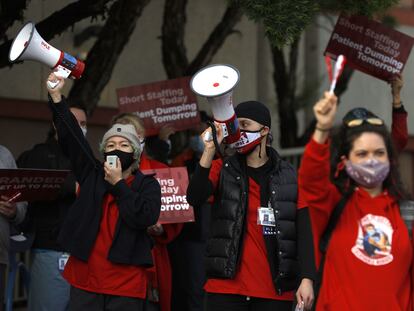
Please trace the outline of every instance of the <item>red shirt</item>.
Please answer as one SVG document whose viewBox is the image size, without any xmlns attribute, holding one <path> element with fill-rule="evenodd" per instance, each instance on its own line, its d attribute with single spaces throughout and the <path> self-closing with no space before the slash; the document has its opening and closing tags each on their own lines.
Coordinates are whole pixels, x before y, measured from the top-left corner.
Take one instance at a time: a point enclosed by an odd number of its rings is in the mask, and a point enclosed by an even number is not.
<svg viewBox="0 0 414 311">
<path fill-rule="evenodd" d="M 322 283 L 317 303 L 316 310 L 339 310 L 343 311 L 360 310 L 377 310 L 381 311 L 400 310 L 408 310 L 411 305 L 411 297 L 410 270 L 412 259 L 412 248 L 407 229 L 399 213 L 398 202 L 385 191 L 376 197 L 372 197 L 361 188 L 357 188 L 348 201 L 337 225 L 332 234 L 326 255 Z M 313 245 L 318 246 L 320 237 L 326 226 L 330 214 L 340 198 L 340 194 L 329 179 L 329 144 L 319 144 L 312 139 L 306 147 L 299 172 L 300 194 L 308 204 L 315 241 Z M 317 252 L 317 262 L 321 255 Z"/>
<path fill-rule="evenodd" d="M 152 254 L 154 262 L 154 267 L 147 269 L 147 276 L 150 287 L 159 290 L 159 301 L 162 311 L 169 311 L 171 307 L 172 279 L 172 275 L 170 262 L 167 248 L 167 244 L 175 239 L 181 231 L 183 225 L 182 223 L 175 224 L 163 224 L 164 232 L 161 236 L 154 236 L 155 244 L 152 250 Z M 156 160 L 150 159 L 144 154 L 142 154 L 140 162 L 140 169 L 143 170 L 150 169 L 169 168 L 167 165 Z"/>
<path fill-rule="evenodd" d="M 88 291 L 97 293 L 139 298 L 144 299 L 146 296 L 146 276 L 144 268 L 137 266 L 118 264 L 110 262 L 107 258 L 110 247 L 112 243 L 119 212 L 115 199 L 110 193 L 105 195 L 102 206 L 103 210 L 99 231 L 93 248 L 87 262 L 82 261 L 71 255 L 64 269 L 63 277 L 73 286 Z M 134 176 L 130 176 L 126 181 L 129 186 L 132 183 Z"/>
<path fill-rule="evenodd" d="M 235 294 L 263 298 L 281 300 L 293 300 L 293 292 L 286 292 L 281 295 L 277 294 L 273 283 L 270 269 L 267 257 L 267 252 L 262 231 L 262 226 L 257 224 L 257 211 L 260 206 L 260 186 L 251 178 L 249 178 L 249 198 L 247 215 L 246 220 L 247 222 L 243 245 L 241 252 L 241 262 L 237 273 L 234 279 L 208 279 L 205 288 L 206 292 L 229 294 Z M 215 160 L 212 165 L 209 178 L 215 187 L 217 187 L 220 172 L 222 164 L 222 160 Z"/>
</svg>

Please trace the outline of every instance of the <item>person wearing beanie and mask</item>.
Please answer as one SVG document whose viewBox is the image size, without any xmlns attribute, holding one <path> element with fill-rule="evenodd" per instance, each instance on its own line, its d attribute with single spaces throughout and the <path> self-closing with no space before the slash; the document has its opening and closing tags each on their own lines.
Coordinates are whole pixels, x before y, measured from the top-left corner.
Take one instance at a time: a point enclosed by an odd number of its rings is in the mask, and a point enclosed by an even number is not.
<svg viewBox="0 0 414 311">
<path fill-rule="evenodd" d="M 398 160 L 392 145 L 392 139 L 382 119 L 364 108 L 354 108 L 346 114 L 338 131 L 329 138 L 336 114 L 337 104 L 337 96 L 326 92 L 323 98 L 314 105 L 314 112 L 317 122 L 315 131 L 305 150 L 299 171 L 299 194 L 308 204 L 315 242 L 316 255 L 316 262 L 319 269 L 320 287 L 315 310 L 331 310 L 336 309 L 345 311 L 358 310 L 412 310 L 412 287 L 410 277 L 413 250 L 408 231 L 400 214 L 399 201 L 403 195 L 397 167 Z M 394 134 L 394 140 L 399 136 Z"/>
<path fill-rule="evenodd" d="M 152 254 L 154 263 L 153 267 L 147 269 L 148 287 L 148 310 L 171 311 L 172 274 L 170 260 L 167 245 L 173 241 L 180 234 L 183 224 L 179 223 L 163 224 L 157 223 L 146 230 L 154 240 L 154 246 L 152 250 Z M 125 124 L 133 124 L 137 135 L 140 139 L 142 147 L 145 141 L 145 130 L 143 122 L 137 115 L 130 113 L 122 113 L 113 117 L 112 124 L 118 123 Z M 148 157 L 145 151 L 141 154 L 139 166 L 141 170 L 161 169 L 168 168 L 168 165 Z"/>
<path fill-rule="evenodd" d="M 49 98 L 49 106 L 53 113 L 53 120 L 57 131 L 59 145 L 70 160 L 77 181 L 80 185 L 77 198 L 69 210 L 61 229 L 58 240 L 62 247 L 71 254 L 62 274 L 71 286 L 69 310 L 144 310 L 147 290 L 147 282 L 145 269 L 153 265 L 151 251 L 153 242 L 147 233 L 147 228 L 157 222 L 160 213 L 161 193 L 159 184 L 155 178 L 141 173 L 138 164 L 142 148 L 134 127 L 128 124 L 114 124 L 105 134 L 100 145 L 100 149 L 104 156 L 117 156 L 116 166 L 112 166 L 107 162 L 102 163 L 95 159 L 92 151 L 74 117 L 70 112 L 61 91 L 65 81 L 51 73 L 47 81 L 59 81 L 55 89 L 48 86 Z"/>
<path fill-rule="evenodd" d="M 216 151 L 213 141 L 204 141 L 205 148 L 195 172 L 188 186 L 187 201 L 194 206 L 200 206 L 212 195 L 214 196 L 211 211 L 211 223 L 205 262 L 207 277 L 205 288 L 207 292 L 206 311 L 244 311 L 291 310 L 294 297 L 294 290 L 298 288 L 297 295 L 300 305 L 306 308 L 311 308 L 313 297 L 312 281 L 315 276 L 315 271 L 309 218 L 306 207 L 297 211 L 297 182 L 295 169 L 280 157 L 272 147 L 266 146 L 271 124 L 270 112 L 266 106 L 257 101 L 249 101 L 238 104 L 235 109 L 241 132 L 241 138 L 235 145 L 237 153 L 224 160 L 213 160 Z M 216 126 L 218 143 L 223 141 L 221 126 Z M 207 129 L 201 137 L 205 136 L 212 129 Z"/>
</svg>

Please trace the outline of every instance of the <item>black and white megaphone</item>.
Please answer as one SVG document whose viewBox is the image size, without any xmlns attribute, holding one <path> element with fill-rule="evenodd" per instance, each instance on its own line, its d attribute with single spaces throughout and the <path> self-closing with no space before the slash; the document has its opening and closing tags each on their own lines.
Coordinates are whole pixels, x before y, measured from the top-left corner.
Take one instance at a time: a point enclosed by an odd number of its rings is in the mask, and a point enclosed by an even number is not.
<svg viewBox="0 0 414 311">
<path fill-rule="evenodd" d="M 40 36 L 35 27 L 34 23 L 28 22 L 23 27 L 13 41 L 9 53 L 9 61 L 14 62 L 28 60 L 38 61 L 46 65 L 52 69 L 56 75 L 65 78 L 79 79 L 84 71 L 85 65 L 84 63 L 71 55 L 65 52 L 59 50 L 49 44 Z M 48 81 L 49 86 L 53 88 L 59 83 Z"/>
<path fill-rule="evenodd" d="M 232 96 L 232 91 L 238 83 L 240 79 L 239 71 L 234 66 L 223 64 L 213 64 L 199 70 L 192 78 L 190 84 L 191 89 L 198 95 L 205 97 L 211 105 L 213 116 L 216 122 L 220 123 L 223 130 L 224 142 L 227 144 L 231 144 L 239 140 L 240 136 L 240 131 L 237 117 L 236 117 L 233 105 Z M 206 140 L 211 140 L 211 138 L 207 136 Z"/>
</svg>

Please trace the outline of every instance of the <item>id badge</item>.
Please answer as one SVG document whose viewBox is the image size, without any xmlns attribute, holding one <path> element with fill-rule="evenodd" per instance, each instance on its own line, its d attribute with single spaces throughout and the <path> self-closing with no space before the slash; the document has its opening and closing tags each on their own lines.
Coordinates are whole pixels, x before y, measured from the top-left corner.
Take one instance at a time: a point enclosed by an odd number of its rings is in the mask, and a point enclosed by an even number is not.
<svg viewBox="0 0 414 311">
<path fill-rule="evenodd" d="M 63 271 L 67 262 L 69 258 L 69 255 L 65 253 L 63 253 L 58 259 L 58 267 L 59 271 Z"/>
<path fill-rule="evenodd" d="M 275 226 L 262 226 L 263 235 L 277 235 L 277 230 Z"/>
<path fill-rule="evenodd" d="M 260 207 L 258 208 L 258 212 L 257 223 L 258 225 L 275 227 L 275 219 L 273 209 L 269 207 Z"/>
</svg>

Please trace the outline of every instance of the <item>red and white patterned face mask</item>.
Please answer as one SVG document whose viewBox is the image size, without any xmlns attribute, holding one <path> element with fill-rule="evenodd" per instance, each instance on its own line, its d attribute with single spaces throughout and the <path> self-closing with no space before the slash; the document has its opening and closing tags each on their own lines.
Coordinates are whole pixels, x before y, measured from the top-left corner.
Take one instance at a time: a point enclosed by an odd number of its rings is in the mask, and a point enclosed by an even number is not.
<svg viewBox="0 0 414 311">
<path fill-rule="evenodd" d="M 238 141 L 231 145 L 231 147 L 235 148 L 237 152 L 242 154 L 246 154 L 253 150 L 257 145 L 259 145 L 261 141 L 264 136 L 261 136 L 260 133 L 264 127 L 256 131 L 254 131 L 240 130 L 241 135 Z"/>
</svg>

